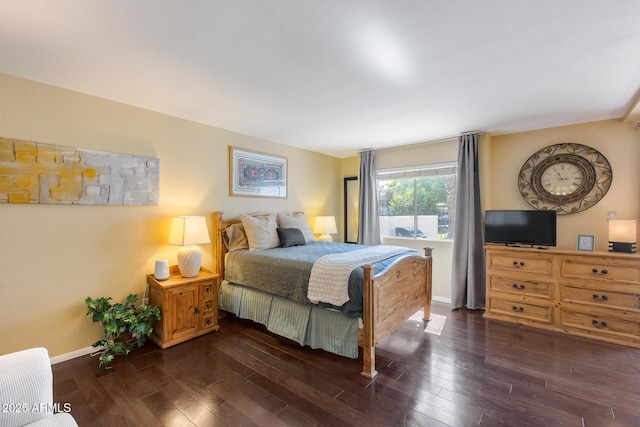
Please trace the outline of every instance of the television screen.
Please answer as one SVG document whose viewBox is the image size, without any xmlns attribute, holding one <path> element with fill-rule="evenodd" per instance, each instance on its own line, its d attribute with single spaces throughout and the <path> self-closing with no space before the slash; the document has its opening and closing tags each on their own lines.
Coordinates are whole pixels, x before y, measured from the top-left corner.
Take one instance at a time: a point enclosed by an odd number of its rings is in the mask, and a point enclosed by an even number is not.
<svg viewBox="0 0 640 427">
<path fill-rule="evenodd" d="M 485 241 L 489 243 L 503 243 L 507 245 L 556 246 L 556 211 L 520 210 L 487 210 L 485 217 Z"/>
</svg>

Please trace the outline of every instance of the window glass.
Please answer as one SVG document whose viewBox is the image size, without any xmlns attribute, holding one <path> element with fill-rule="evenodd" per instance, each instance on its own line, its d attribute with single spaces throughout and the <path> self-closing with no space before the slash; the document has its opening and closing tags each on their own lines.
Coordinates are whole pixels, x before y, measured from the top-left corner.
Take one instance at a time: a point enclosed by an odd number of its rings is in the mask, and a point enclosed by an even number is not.
<svg viewBox="0 0 640 427">
<path fill-rule="evenodd" d="M 452 239 L 454 231 L 454 215 L 456 184 L 456 163 L 446 163 L 399 169 L 377 171 L 378 198 L 381 233 L 381 237 L 398 237 L 418 239 Z"/>
</svg>

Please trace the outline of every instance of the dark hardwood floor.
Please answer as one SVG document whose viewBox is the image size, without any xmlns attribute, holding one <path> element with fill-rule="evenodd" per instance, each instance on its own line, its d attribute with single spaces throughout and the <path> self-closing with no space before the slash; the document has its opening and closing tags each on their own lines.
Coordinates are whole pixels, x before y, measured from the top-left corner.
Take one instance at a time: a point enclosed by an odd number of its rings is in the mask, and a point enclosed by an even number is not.
<svg viewBox="0 0 640 427">
<path fill-rule="evenodd" d="M 72 412 L 80 426 L 313 426 L 318 425 L 353 426 L 640 426 L 640 350 L 483 319 L 481 312 L 451 311 L 447 306 L 435 304 L 433 312 L 447 317 L 441 336 L 423 332 L 417 321 L 409 321 L 378 345 L 376 359 L 379 375 L 372 381 L 360 376 L 361 362 L 286 343 L 271 335 L 258 325 L 231 317 L 221 319 L 221 330 L 164 350 L 150 343 L 126 357 L 117 359 L 109 371 L 99 369 L 97 359 L 87 356 L 53 365 L 55 402 L 72 404 Z"/>
</svg>

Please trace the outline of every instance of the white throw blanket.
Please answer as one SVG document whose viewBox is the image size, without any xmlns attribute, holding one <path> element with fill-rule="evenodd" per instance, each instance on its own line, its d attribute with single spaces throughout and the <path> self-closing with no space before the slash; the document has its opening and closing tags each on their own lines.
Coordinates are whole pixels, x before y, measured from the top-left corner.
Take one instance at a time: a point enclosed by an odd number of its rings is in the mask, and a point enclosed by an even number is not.
<svg viewBox="0 0 640 427">
<path fill-rule="evenodd" d="M 317 259 L 312 267 L 308 287 L 308 299 L 313 303 L 326 302 L 340 307 L 349 300 L 348 289 L 349 277 L 354 269 L 360 266 L 377 262 L 412 250 L 405 247 L 382 245 L 342 253 L 325 255 Z"/>
</svg>

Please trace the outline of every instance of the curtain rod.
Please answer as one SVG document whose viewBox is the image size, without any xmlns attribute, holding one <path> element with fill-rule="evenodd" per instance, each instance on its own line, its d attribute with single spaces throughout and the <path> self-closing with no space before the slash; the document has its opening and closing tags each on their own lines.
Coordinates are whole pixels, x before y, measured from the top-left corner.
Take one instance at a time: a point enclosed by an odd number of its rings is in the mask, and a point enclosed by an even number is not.
<svg viewBox="0 0 640 427">
<path fill-rule="evenodd" d="M 378 151 L 383 151 L 395 149 L 405 148 L 412 147 L 420 145 L 441 142 L 453 139 L 463 135 L 474 134 L 480 135 L 484 135 L 487 133 L 484 131 L 470 131 L 464 132 L 458 134 L 445 137 L 417 142 L 401 145 L 384 147 L 373 150 Z M 360 152 L 371 150 L 371 148 L 367 148 L 359 151 Z"/>
</svg>

